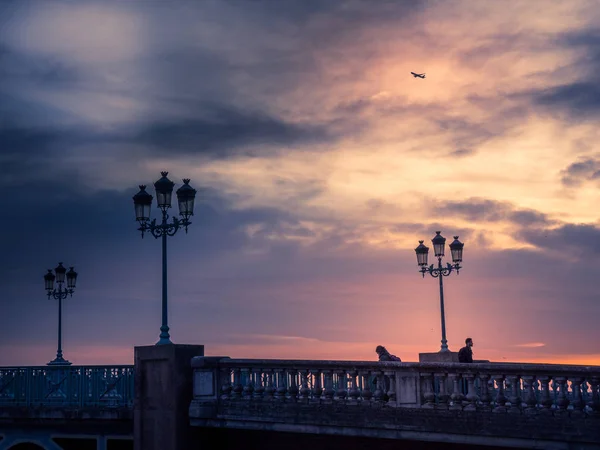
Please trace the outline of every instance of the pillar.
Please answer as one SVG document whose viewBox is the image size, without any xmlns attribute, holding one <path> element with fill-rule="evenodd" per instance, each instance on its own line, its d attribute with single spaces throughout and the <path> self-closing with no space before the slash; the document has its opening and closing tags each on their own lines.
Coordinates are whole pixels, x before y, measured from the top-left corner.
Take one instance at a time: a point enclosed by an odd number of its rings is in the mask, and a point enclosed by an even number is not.
<svg viewBox="0 0 600 450">
<path fill-rule="evenodd" d="M 194 356 L 204 356 L 204 345 L 165 344 L 159 345 L 135 347 L 134 351 L 135 367 L 134 430 L 134 450 L 187 450 L 188 443 L 191 439 L 191 430 L 188 412 L 192 397 L 193 377 L 191 361 Z"/>
</svg>

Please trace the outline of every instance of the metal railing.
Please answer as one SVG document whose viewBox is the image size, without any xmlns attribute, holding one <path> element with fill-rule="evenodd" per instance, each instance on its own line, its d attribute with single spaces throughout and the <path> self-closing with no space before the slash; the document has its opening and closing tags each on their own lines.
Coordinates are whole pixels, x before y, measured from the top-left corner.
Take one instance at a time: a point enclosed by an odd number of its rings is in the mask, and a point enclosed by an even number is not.
<svg viewBox="0 0 600 450">
<path fill-rule="evenodd" d="M 0 367 L 0 406 L 49 407 L 114 408 L 132 408 L 134 396 L 134 366 L 50 366 Z"/>
</svg>

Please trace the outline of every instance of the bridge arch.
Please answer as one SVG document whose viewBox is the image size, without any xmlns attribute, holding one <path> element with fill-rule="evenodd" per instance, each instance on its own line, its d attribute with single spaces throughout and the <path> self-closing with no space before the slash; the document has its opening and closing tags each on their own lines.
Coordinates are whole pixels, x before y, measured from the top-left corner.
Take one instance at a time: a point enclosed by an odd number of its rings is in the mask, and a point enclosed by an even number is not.
<svg viewBox="0 0 600 450">
<path fill-rule="evenodd" d="M 15 444 L 8 447 L 8 450 L 48 450 L 44 446 L 38 443 L 36 443 L 28 441 L 29 442 L 20 442 Z"/>
<path fill-rule="evenodd" d="M 0 443 L 0 450 L 60 450 L 61 448 L 52 441 L 49 437 L 43 436 L 30 437 L 18 436 L 4 436 L 5 438 Z"/>
</svg>

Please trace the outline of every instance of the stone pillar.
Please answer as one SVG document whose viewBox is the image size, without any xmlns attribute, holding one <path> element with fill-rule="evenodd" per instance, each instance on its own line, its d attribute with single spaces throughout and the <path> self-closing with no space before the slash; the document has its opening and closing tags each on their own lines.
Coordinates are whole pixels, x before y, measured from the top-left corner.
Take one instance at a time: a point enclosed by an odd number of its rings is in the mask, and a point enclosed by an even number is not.
<svg viewBox="0 0 600 450">
<path fill-rule="evenodd" d="M 187 450 L 187 446 L 191 438 L 190 421 L 188 413 L 192 396 L 193 376 L 191 361 L 194 356 L 204 356 L 204 345 L 195 345 L 168 344 L 138 347 L 134 348 L 135 368 L 134 431 L 134 450 Z"/>
</svg>

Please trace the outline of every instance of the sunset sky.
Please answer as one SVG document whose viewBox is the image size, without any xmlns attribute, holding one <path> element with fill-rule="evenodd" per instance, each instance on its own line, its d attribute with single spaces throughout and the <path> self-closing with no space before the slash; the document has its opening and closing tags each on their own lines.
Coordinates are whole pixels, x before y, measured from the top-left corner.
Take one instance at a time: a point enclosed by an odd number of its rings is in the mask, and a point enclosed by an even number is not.
<svg viewBox="0 0 600 450">
<path fill-rule="evenodd" d="M 205 354 L 249 358 L 376 360 L 375 345 L 382 344 L 405 361 L 418 361 L 418 353 L 439 351 L 441 335 L 438 280 L 419 275 L 414 249 L 422 238 L 429 247 L 437 229 L 451 242 L 455 234 L 465 243 L 463 270 L 444 279 L 447 335 L 450 349 L 456 351 L 472 336 L 476 360 L 600 364 L 599 290 L 600 260 L 600 9 L 597 1 L 309 1 L 39 1 L 0 2 L 0 189 L 5 202 L 0 223 L 4 250 L 0 264 L 0 365 L 42 365 L 56 357 L 58 302 L 46 298 L 42 275 L 60 261 L 79 272 L 77 291 L 63 306 L 63 355 L 75 364 L 132 364 L 134 346 L 156 343 L 161 319 L 161 241 L 137 232 L 132 198 L 140 184 L 152 185 L 165 169 L 178 188 L 185 177 L 198 192 L 192 226 L 169 239 L 169 323 L 174 343 L 205 344 Z M 425 79 L 412 78 L 410 71 L 427 73 Z"/>
</svg>

